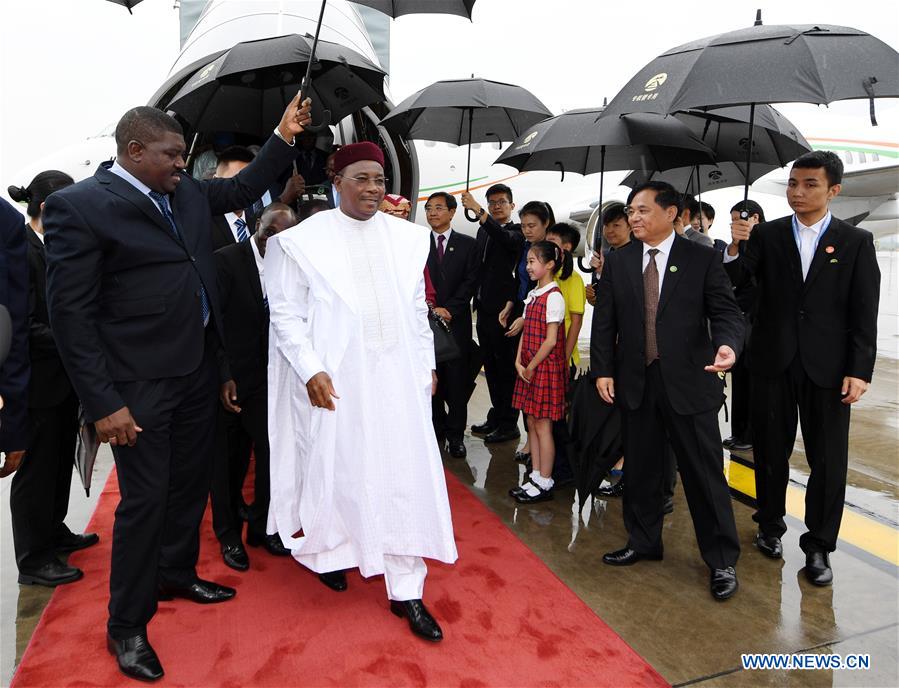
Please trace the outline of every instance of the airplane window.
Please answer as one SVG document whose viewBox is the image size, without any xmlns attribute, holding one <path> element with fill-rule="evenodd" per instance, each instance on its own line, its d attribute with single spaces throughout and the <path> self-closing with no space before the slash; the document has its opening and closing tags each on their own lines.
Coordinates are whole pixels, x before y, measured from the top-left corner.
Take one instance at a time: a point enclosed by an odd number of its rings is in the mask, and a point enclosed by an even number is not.
<svg viewBox="0 0 899 688">
<path fill-rule="evenodd" d="M 846 152 L 846 161 L 849 165 L 854 163 L 854 156 L 852 152 Z"/>
<path fill-rule="evenodd" d="M 436 141 L 429 140 L 425 140 L 424 142 L 424 146 L 427 147 L 431 148 L 436 147 L 437 143 Z"/>
<path fill-rule="evenodd" d="M 880 160 L 879 154 L 877 153 L 872 153 L 872 161 L 876 162 Z"/>
<path fill-rule="evenodd" d="M 867 157 L 865 153 L 863 152 L 859 152 L 859 159 L 860 163 L 866 163 L 867 161 Z"/>
</svg>

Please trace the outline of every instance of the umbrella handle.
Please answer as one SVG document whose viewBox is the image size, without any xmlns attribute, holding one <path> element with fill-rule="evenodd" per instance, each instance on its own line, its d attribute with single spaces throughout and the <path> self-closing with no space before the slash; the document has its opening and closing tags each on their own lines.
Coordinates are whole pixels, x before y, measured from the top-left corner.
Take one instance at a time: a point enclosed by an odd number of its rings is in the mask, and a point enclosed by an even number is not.
<svg viewBox="0 0 899 688">
<path fill-rule="evenodd" d="M 304 130 L 316 133 L 326 129 L 332 122 L 332 114 L 330 109 L 324 109 L 322 113 L 322 121 L 317 124 L 310 123 L 304 127 Z M 300 91 L 300 104 L 304 101 L 309 88 L 309 84 L 307 78 L 304 78 Z"/>
<path fill-rule="evenodd" d="M 464 213 L 466 218 L 471 222 L 479 222 L 479 216 L 474 214 L 474 211 L 468 208 L 466 208 Z"/>
</svg>

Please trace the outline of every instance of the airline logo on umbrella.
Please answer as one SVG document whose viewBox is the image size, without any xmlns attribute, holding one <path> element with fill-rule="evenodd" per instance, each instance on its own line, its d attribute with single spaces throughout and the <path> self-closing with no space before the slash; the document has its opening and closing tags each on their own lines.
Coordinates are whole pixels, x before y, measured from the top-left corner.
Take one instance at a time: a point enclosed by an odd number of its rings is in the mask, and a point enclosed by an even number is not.
<svg viewBox="0 0 899 688">
<path fill-rule="evenodd" d="M 214 61 L 202 69 L 195 77 L 192 81 L 191 88 L 201 83 L 207 79 L 210 74 L 215 68 L 216 65 Z"/>
<path fill-rule="evenodd" d="M 538 135 L 539 131 L 533 131 L 525 137 L 520 145 L 516 147 L 516 150 L 519 150 L 528 146 Z"/>
<path fill-rule="evenodd" d="M 651 77 L 646 83 L 644 87 L 645 93 L 638 95 L 632 97 L 632 102 L 640 102 L 648 100 L 654 100 L 658 97 L 658 93 L 655 92 L 666 82 L 668 77 L 667 73 L 660 73 Z"/>
</svg>

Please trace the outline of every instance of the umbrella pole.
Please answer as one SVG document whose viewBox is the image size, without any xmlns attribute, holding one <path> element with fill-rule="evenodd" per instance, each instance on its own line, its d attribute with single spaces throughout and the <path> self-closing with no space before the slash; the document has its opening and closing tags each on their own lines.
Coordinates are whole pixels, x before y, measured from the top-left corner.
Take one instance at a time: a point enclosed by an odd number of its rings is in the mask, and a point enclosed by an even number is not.
<svg viewBox="0 0 899 688">
<path fill-rule="evenodd" d="M 603 212 L 602 207 L 603 203 L 604 181 L 604 173 L 606 146 L 604 144 L 600 149 L 600 187 L 598 205 L 599 212 L 597 225 L 594 229 L 594 243 L 593 250 L 601 253 L 602 247 L 602 218 Z M 595 269 L 591 280 L 595 286 L 599 279 Z"/>
<path fill-rule="evenodd" d="M 469 120 L 468 134 L 469 138 L 468 143 L 466 176 L 466 187 L 465 191 L 469 193 L 470 185 L 470 176 L 471 154 L 472 143 L 473 121 L 473 108 L 468 108 Z M 466 218 L 471 222 L 477 222 L 479 219 L 471 209 L 466 208 L 464 213 Z"/>
<path fill-rule="evenodd" d="M 323 16 L 326 8 L 327 0 L 322 0 L 320 12 L 305 75 L 301 84 L 300 95 L 300 104 L 306 97 L 311 87 L 311 73 L 319 40 L 319 36 L 323 20 Z M 320 131 L 327 127 L 331 121 L 331 111 L 326 108 L 323 112 L 323 118 L 321 123 L 306 125 L 305 129 L 314 132 Z"/>
<path fill-rule="evenodd" d="M 702 212 L 701 191 L 699 165 L 694 166 L 696 178 L 697 201 L 699 205 L 700 213 L 700 231 L 702 231 Z"/>
<path fill-rule="evenodd" d="M 185 169 L 189 170 L 196 144 L 199 136 L 199 132 L 195 132 L 191 143 L 185 164 Z"/>
<path fill-rule="evenodd" d="M 755 103 L 751 103 L 750 108 L 749 128 L 747 149 L 746 170 L 746 176 L 744 182 L 744 194 L 743 209 L 740 214 L 741 219 L 745 220 L 749 218 L 748 207 L 747 209 L 750 181 L 750 176 L 752 152 L 755 109 Z"/>
</svg>

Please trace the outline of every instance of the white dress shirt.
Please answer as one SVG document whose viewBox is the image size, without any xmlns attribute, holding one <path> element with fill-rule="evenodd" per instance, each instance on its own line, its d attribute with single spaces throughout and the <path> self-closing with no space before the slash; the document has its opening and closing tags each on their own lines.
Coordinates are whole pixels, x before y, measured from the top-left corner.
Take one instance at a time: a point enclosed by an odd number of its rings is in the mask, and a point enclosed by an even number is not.
<svg viewBox="0 0 899 688">
<path fill-rule="evenodd" d="M 259 251 L 255 237 L 251 235 L 250 239 L 248 240 L 251 246 L 258 272 L 262 293 L 264 298 L 267 298 L 267 294 L 264 276 L 264 261 Z"/>
<path fill-rule="evenodd" d="M 445 236 L 444 245 L 444 251 L 446 251 L 451 235 L 453 231 L 451 227 L 443 233 L 439 233 L 432 230 L 432 234 L 434 241 L 435 247 L 439 247 L 438 236 Z"/>
<path fill-rule="evenodd" d="M 810 226 L 804 225 L 794 214 L 794 222 L 793 226 L 798 229 L 797 246 L 800 256 L 803 279 L 806 278 L 818 244 L 820 240 L 820 235 L 823 227 L 829 224 L 831 220 L 831 213 L 828 211 L 822 219 Z"/>
<path fill-rule="evenodd" d="M 644 273 L 649 263 L 650 257 L 648 251 L 653 248 L 658 249 L 659 253 L 655 254 L 655 260 L 659 277 L 658 282 L 659 290 L 659 294 L 661 294 L 662 285 L 666 274 L 671 250 L 677 233 L 672 230 L 671 234 L 657 246 L 653 247 L 645 243 L 643 245 L 643 255 L 642 268 Z"/>
</svg>

